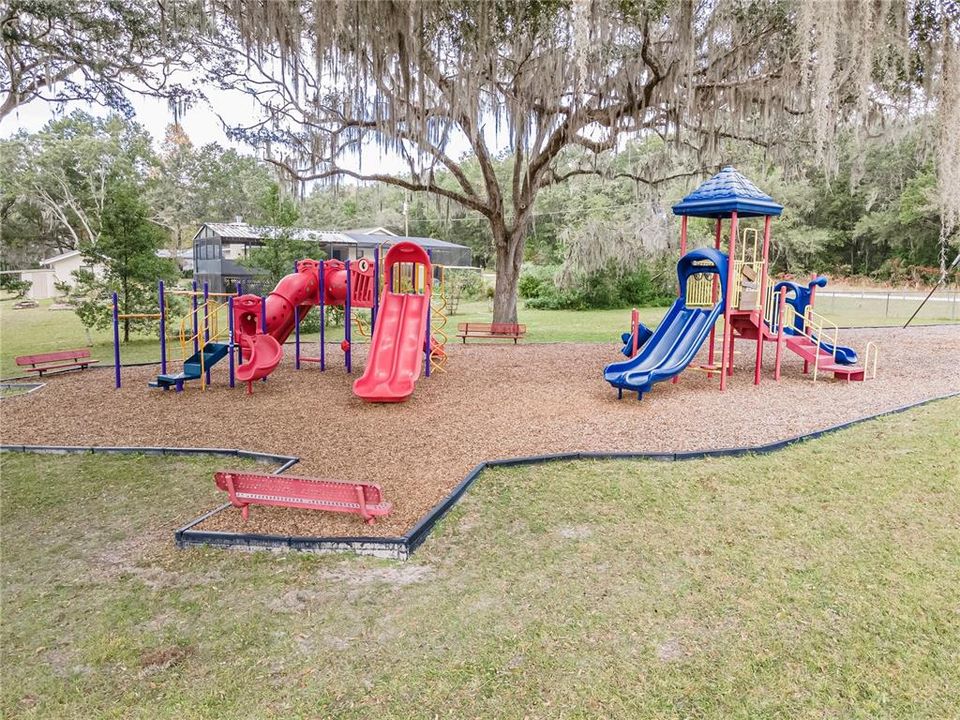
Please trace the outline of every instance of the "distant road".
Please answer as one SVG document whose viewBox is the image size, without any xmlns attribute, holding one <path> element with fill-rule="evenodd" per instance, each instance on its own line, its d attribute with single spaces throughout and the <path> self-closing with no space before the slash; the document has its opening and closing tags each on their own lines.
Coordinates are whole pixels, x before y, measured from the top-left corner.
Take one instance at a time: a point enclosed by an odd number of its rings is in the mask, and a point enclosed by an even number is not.
<svg viewBox="0 0 960 720">
<path fill-rule="evenodd" d="M 822 291 L 818 289 L 816 298 L 829 297 L 858 299 L 899 300 L 912 300 L 921 301 L 926 297 L 926 293 L 915 293 L 900 291 L 885 292 L 873 290 L 861 292 L 850 291 L 844 292 Z M 930 298 L 929 302 L 940 302 L 953 303 L 958 301 L 958 295 L 956 289 L 945 290 L 941 289 Z"/>
</svg>

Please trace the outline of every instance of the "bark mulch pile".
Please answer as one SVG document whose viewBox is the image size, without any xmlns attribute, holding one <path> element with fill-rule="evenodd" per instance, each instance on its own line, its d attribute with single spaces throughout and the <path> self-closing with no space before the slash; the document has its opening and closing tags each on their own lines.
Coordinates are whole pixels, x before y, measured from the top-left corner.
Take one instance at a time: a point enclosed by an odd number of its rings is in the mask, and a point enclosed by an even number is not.
<svg viewBox="0 0 960 720">
<path fill-rule="evenodd" d="M 367 527 L 356 517 L 277 508 L 252 507 L 250 522 L 243 523 L 237 510 L 220 513 L 198 529 L 318 536 L 403 534 L 457 484 L 474 465 L 486 459 L 557 452 L 596 451 L 684 451 L 768 443 L 960 389 L 960 327 L 846 330 L 842 341 L 861 350 L 869 339 L 881 344 L 879 377 L 873 382 L 847 383 L 801 375 L 801 360 L 786 350 L 781 383 L 772 381 L 773 345 L 766 347 L 764 378 L 759 388 L 752 384 L 755 344 L 742 340 L 736 347 L 738 369 L 722 395 L 715 379 L 693 370 L 684 374 L 678 384 L 660 383 L 641 403 L 632 397 L 617 401 L 616 392 L 601 379 L 604 364 L 621 358 L 615 346 L 603 344 L 450 345 L 447 372 L 420 379 L 412 399 L 401 405 L 368 405 L 352 395 L 351 384 L 363 369 L 365 347 L 357 346 L 354 375 L 346 375 L 339 352 L 330 351 L 331 369 L 321 374 L 313 364 L 297 373 L 287 359 L 266 383 L 257 383 L 253 397 L 227 386 L 226 367 L 215 367 L 214 384 L 203 393 L 195 386 L 180 394 L 147 389 L 155 368 L 124 369 L 124 388 L 115 392 L 110 371 L 76 373 L 50 378 L 44 391 L 3 402 L 2 441 L 9 444 L 122 445 L 236 448 L 300 456 L 301 462 L 289 471 L 299 475 L 378 482 L 394 506 L 393 515 Z"/>
</svg>

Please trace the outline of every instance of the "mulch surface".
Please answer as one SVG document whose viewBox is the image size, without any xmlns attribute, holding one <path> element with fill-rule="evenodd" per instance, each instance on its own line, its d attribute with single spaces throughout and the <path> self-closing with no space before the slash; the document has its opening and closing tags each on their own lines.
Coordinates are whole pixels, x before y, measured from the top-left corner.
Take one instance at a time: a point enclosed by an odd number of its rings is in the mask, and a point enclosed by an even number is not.
<svg viewBox="0 0 960 720">
<path fill-rule="evenodd" d="M 9 444 L 112 445 L 236 448 L 300 456 L 291 474 L 379 483 L 394 506 L 393 514 L 368 527 L 355 516 L 254 506 L 249 522 L 243 524 L 238 511 L 226 511 L 206 521 L 201 529 L 315 536 L 373 535 L 392 536 L 406 532 L 478 463 L 487 459 L 547 453 L 587 451 L 686 451 L 768 443 L 960 389 L 960 326 L 908 329 L 845 330 L 842 341 L 861 350 L 869 339 L 881 344 L 878 379 L 862 383 L 812 379 L 801 373 L 802 361 L 785 349 L 782 381 L 772 381 L 774 346 L 766 346 L 763 383 L 752 385 L 755 344 L 741 340 L 736 347 L 737 370 L 723 394 L 703 372 L 687 371 L 678 384 L 661 383 L 639 403 L 633 395 L 618 402 L 615 391 L 601 379 L 603 366 L 622 357 L 611 344 L 449 345 L 448 371 L 420 379 L 413 397 L 404 404 L 376 405 L 364 403 L 352 394 L 351 383 L 363 371 L 365 346 L 356 346 L 353 375 L 345 374 L 341 354 L 330 346 L 330 369 L 321 374 L 314 364 L 296 372 L 288 358 L 266 383 L 256 383 L 253 397 L 227 386 L 227 367 L 215 367 L 214 384 L 203 393 L 195 386 L 180 394 L 147 388 L 156 368 L 125 368 L 123 389 L 114 391 L 112 371 L 90 371 L 51 377 L 42 391 L 3 401 L 1 440 Z M 210 508 L 197 505 L 197 515 Z"/>
</svg>

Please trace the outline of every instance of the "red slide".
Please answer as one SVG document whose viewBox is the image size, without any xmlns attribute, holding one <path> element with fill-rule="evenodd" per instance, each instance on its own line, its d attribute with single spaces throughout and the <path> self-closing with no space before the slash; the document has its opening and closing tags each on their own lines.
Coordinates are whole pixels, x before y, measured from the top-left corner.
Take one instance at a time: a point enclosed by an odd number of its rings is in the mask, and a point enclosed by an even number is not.
<svg viewBox="0 0 960 720">
<path fill-rule="evenodd" d="M 243 363 L 236 368 L 236 379 L 242 382 L 246 382 L 248 387 L 247 393 L 252 395 L 252 385 L 253 381 L 266 377 L 276 368 L 283 358 L 283 349 L 279 342 L 270 335 L 242 335 L 241 343 L 245 359 Z"/>
<path fill-rule="evenodd" d="M 353 385 L 354 394 L 369 402 L 404 402 L 413 392 L 423 361 L 432 278 L 431 264 L 426 251 L 417 244 L 402 241 L 388 251 L 384 263 L 386 278 L 366 366 L 363 374 Z M 414 283 L 419 274 L 418 266 L 423 265 L 424 294 L 393 292 L 394 265 L 404 266 L 412 264 Z"/>
</svg>

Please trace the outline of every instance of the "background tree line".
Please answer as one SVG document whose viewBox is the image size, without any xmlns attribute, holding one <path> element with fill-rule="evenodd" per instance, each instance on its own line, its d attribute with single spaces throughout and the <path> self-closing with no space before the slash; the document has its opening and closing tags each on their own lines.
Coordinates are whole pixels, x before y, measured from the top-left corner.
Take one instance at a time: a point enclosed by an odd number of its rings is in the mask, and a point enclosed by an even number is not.
<svg viewBox="0 0 960 720">
<path fill-rule="evenodd" d="M 156 251 L 166 247 L 172 257 L 190 248 L 193 235 L 204 221 L 232 222 L 238 215 L 250 224 L 337 229 L 384 226 L 398 233 L 437 238 L 470 246 L 477 264 L 493 270 L 493 243 L 488 223 L 454 201 L 383 184 L 318 185 L 310 189 L 281 186 L 272 168 L 253 157 L 215 144 L 196 147 L 176 123 L 157 146 L 142 126 L 119 115 L 99 117 L 76 111 L 31 134 L 24 131 L 0 143 L 0 234 L 4 269 L 28 268 L 44 257 L 67 250 L 80 249 L 91 262 L 109 269 L 104 277 L 85 272 L 75 293 L 85 323 L 106 325 L 105 301 L 114 290 L 120 291 L 125 313 L 148 310 L 157 278 L 176 278 L 174 263 L 157 258 Z M 842 138 L 831 173 L 814 159 L 787 173 L 752 145 L 729 145 L 729 160 L 786 207 L 773 229 L 773 271 L 798 275 L 813 271 L 902 283 L 925 283 L 937 280 L 939 218 L 934 160 L 925 152 L 929 122 L 922 119 L 863 149 L 849 135 Z M 657 302 L 672 293 L 678 226 L 668 208 L 700 181 L 698 176 L 680 177 L 651 186 L 617 175 L 618 166 L 662 160 L 666 148 L 658 138 L 632 142 L 591 162 L 608 162 L 603 174 L 584 174 L 539 192 L 525 245 L 525 276 L 519 290 L 530 306 L 550 308 L 609 307 Z M 251 258 L 273 277 L 292 265 L 292 255 L 309 254 L 310 249 L 283 236 Z M 482 182 L 482 167 L 469 155 L 458 160 L 468 182 Z M 498 176 L 513 173 L 513 156 L 506 152 L 493 160 Z M 712 230 L 706 221 L 691 223 L 691 238 L 708 243 Z M 589 153 L 571 149 L 562 160 L 568 167 L 580 167 Z M 459 181 L 440 171 L 434 181 L 441 186 Z"/>
</svg>

